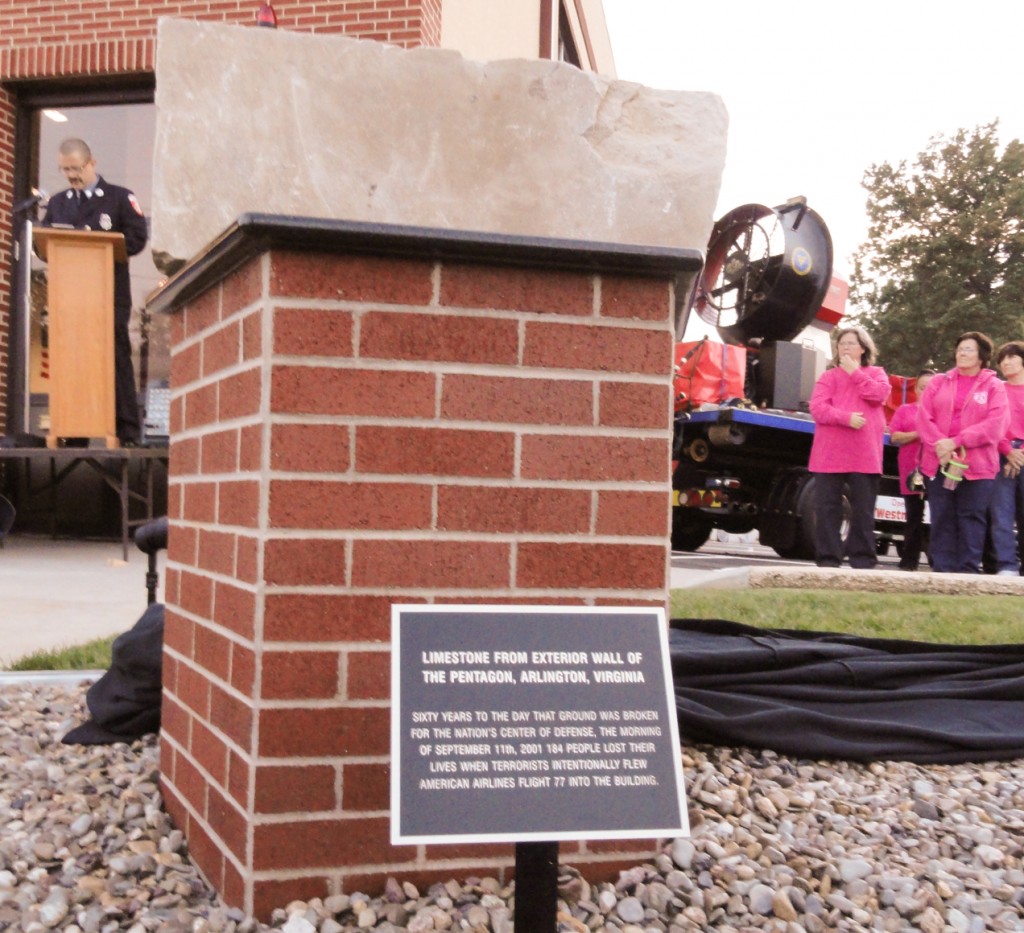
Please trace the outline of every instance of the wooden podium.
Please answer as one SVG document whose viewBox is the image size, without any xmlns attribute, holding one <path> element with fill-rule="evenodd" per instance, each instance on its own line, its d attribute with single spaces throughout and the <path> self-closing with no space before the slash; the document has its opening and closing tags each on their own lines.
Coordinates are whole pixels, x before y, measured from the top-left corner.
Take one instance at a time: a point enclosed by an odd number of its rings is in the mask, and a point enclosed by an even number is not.
<svg viewBox="0 0 1024 933">
<path fill-rule="evenodd" d="M 102 438 L 109 448 L 120 447 L 116 434 L 114 356 L 114 285 L 113 262 L 127 260 L 123 234 L 44 227 L 36 227 L 33 232 L 34 252 L 48 264 L 48 292 L 50 379 L 49 400 L 50 426 L 46 446 L 55 448 L 63 438 Z"/>
</svg>

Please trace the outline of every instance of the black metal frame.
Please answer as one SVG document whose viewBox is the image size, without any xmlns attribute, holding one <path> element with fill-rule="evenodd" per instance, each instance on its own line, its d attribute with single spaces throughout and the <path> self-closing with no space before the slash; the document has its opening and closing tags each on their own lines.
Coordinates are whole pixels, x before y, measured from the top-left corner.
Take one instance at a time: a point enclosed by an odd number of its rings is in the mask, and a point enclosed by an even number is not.
<svg viewBox="0 0 1024 933">
<path fill-rule="evenodd" d="M 166 466 L 169 458 L 169 448 L 56 448 L 26 447 L 22 448 L 0 448 L 0 461 L 11 460 L 22 463 L 26 477 L 26 489 L 29 497 L 41 492 L 49 493 L 50 534 L 57 538 L 57 491 L 62 482 L 79 466 L 83 464 L 95 471 L 111 489 L 118 493 L 121 516 L 121 539 L 123 559 L 127 561 L 132 529 L 150 522 L 153 518 L 155 497 L 153 469 L 158 460 Z M 49 461 L 49 478 L 40 485 L 32 487 L 30 467 L 32 461 Z M 142 491 L 132 489 L 129 469 L 132 463 L 140 464 Z M 142 503 L 144 514 L 142 518 L 131 519 L 131 507 L 133 503 Z"/>
</svg>

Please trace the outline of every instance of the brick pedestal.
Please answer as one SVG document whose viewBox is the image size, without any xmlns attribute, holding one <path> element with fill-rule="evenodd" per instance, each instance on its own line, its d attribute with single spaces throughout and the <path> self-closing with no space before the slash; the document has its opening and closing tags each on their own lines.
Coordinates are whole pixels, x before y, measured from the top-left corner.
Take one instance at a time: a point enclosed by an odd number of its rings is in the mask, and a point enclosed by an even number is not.
<svg viewBox="0 0 1024 933">
<path fill-rule="evenodd" d="M 166 806 L 188 839 L 193 858 L 228 902 L 262 915 L 290 900 L 360 890 L 379 893 L 388 874 L 419 883 L 509 870 L 513 846 L 390 846 L 389 841 L 389 611 L 393 601 L 665 605 L 669 559 L 672 328 L 675 300 L 700 265 L 696 251 L 617 247 L 271 217 L 248 217 L 161 290 L 150 305 L 174 313 L 167 604 L 161 768 Z M 650 852 L 652 844 L 562 844 L 562 859 L 598 879 Z"/>
</svg>

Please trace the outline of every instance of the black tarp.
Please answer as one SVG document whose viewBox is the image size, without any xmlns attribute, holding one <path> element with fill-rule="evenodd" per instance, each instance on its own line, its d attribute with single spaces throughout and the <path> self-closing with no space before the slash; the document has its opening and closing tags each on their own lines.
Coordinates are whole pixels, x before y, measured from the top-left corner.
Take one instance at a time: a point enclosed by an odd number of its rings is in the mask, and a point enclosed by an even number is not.
<svg viewBox="0 0 1024 933">
<path fill-rule="evenodd" d="M 810 759 L 901 760 L 922 763 L 980 762 L 1024 757 L 1024 645 L 959 646 L 859 637 L 832 633 L 756 628 L 725 620 L 673 619 L 668 637 L 680 731 L 683 741 L 774 750 L 782 754 Z"/>
<path fill-rule="evenodd" d="M 98 745 L 132 741 L 160 729 L 161 706 L 164 605 L 153 602 L 130 630 L 118 636 L 112 644 L 111 667 L 87 690 L 86 699 L 91 718 L 66 734 L 61 740 L 65 744 Z"/>
</svg>

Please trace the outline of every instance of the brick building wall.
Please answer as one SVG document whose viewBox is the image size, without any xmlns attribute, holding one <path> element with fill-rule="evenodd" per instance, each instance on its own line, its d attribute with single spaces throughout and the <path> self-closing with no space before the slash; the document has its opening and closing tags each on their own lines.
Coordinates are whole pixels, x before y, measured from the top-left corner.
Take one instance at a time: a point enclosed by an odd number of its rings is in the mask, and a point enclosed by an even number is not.
<svg viewBox="0 0 1024 933">
<path fill-rule="evenodd" d="M 5 82 L 35 81 L 64 82 L 70 87 L 85 80 L 109 76 L 153 73 L 157 18 L 169 16 L 249 25 L 255 23 L 258 0 L 192 0 L 183 3 L 164 0 L 0 0 L 0 434 L 5 426 L 9 360 L 11 269 L 11 208 L 14 198 L 15 96 Z M 385 41 L 405 47 L 440 44 L 441 0 L 274 0 L 279 28 L 317 33 L 342 33 L 354 37 Z"/>
<path fill-rule="evenodd" d="M 252 260 L 188 302 L 174 317 L 172 438 L 164 718 L 161 764 L 167 808 L 187 835 L 192 856 L 229 902 L 263 913 L 294 898 L 376 887 L 389 872 L 417 882 L 510 867 L 511 846 L 389 846 L 388 837 L 389 610 L 394 601 L 664 605 L 667 576 L 672 274 L 631 276 L 604 271 L 373 256 L 314 256 L 277 249 Z M 0 82 L 44 81 L 69 87 L 98 77 L 152 73 L 158 15 L 252 24 L 256 1 L 177 3 L 118 0 L 0 1 Z M 410 46 L 439 42 L 441 0 L 353 0 L 277 3 L 279 27 L 379 39 Z M 15 89 L 0 87 L 0 226 L 0 394 L 7 392 Z M 607 877 L 652 847 L 620 841 L 562 844 L 565 861 Z"/>
<path fill-rule="evenodd" d="M 501 875 L 513 864 L 512 845 L 389 845 L 390 605 L 395 602 L 665 606 L 668 566 L 672 277 L 492 263 L 434 257 L 428 243 L 420 256 L 366 255 L 364 243 L 358 254 L 271 249 L 189 300 L 174 314 L 172 433 L 162 769 L 166 804 L 202 869 L 230 902 L 262 915 L 290 900 L 360 890 L 379 892 L 388 874 L 420 884 L 483 872 Z M 651 854 L 652 842 L 563 842 L 562 858 L 596 881 Z"/>
</svg>

